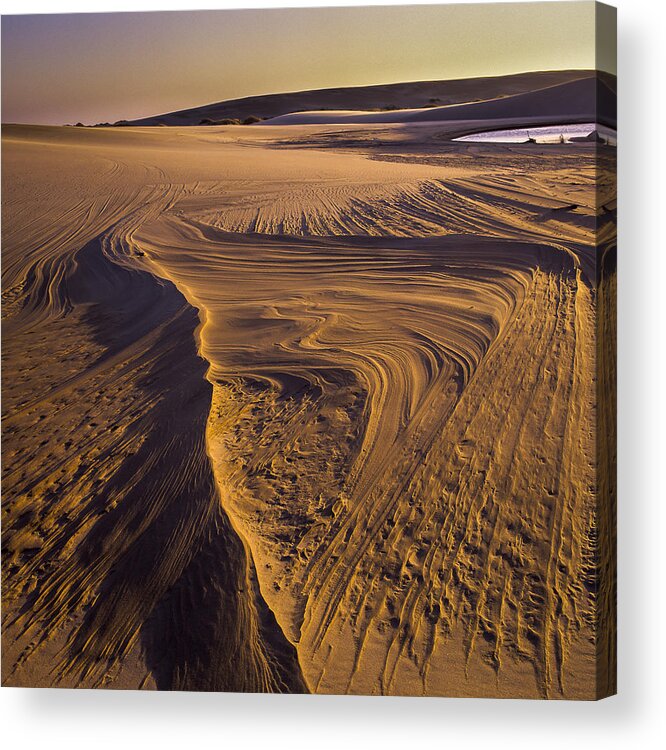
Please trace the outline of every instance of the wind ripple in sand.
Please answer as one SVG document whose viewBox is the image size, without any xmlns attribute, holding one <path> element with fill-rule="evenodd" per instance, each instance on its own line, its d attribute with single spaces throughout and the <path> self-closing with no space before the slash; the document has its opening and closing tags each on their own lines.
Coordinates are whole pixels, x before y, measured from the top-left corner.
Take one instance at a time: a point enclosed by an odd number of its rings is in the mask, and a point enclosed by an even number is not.
<svg viewBox="0 0 666 750">
<path fill-rule="evenodd" d="M 591 545 L 591 496 L 579 492 L 581 475 L 562 477 L 572 471 L 568 407 L 575 388 L 584 398 L 585 384 L 576 368 L 575 326 L 590 324 L 576 319 L 576 297 L 590 295 L 579 283 L 571 256 L 545 247 L 451 237 L 428 240 L 252 240 L 252 261 L 247 260 L 247 239 L 159 221 L 154 226 L 170 238 L 168 249 L 146 224 L 137 239 L 142 248 L 161 259 L 208 312 L 201 345 L 217 387 L 209 432 L 221 479 L 245 499 L 230 501 L 259 560 L 269 567 L 259 572 L 269 603 L 295 644 L 309 684 L 320 690 L 413 691 L 416 678 L 424 692 L 436 692 L 439 675 L 428 682 L 438 649 L 457 629 L 467 660 L 477 651 L 496 672 L 510 657 L 531 661 L 543 692 L 562 679 L 562 662 L 573 634 L 585 626 L 585 594 L 580 578 Z M 570 549 L 550 548 L 554 534 L 573 540 Z M 531 357 L 517 373 L 514 364 L 527 349 Z M 547 613 L 564 608 L 562 616 L 551 622 Z M 195 264 L 186 248 L 199 248 Z M 562 599 L 556 606 L 546 591 Z M 555 454 L 555 468 L 545 459 Z"/>
<path fill-rule="evenodd" d="M 72 633 L 61 676 L 80 665 L 84 674 L 135 658 L 160 686 L 251 689 L 304 689 L 329 692 L 590 697 L 597 689 L 594 611 L 598 563 L 594 460 L 594 241 L 599 222 L 591 153 L 563 148 L 550 160 L 505 148 L 486 158 L 482 175 L 429 163 L 369 162 L 364 155 L 292 154 L 264 149 L 273 182 L 248 173 L 247 148 L 203 145 L 194 136 L 195 150 L 169 162 L 172 175 L 143 166 L 141 201 L 101 231 L 101 258 L 165 297 L 182 312 L 149 301 L 115 288 L 107 308 L 96 298 L 109 270 L 82 285 L 90 296 L 78 296 L 60 281 L 80 266 L 77 254 L 39 260 L 39 295 L 27 275 L 10 287 L 33 304 L 42 331 L 63 321 L 96 333 L 86 345 L 100 363 L 90 367 L 88 398 L 97 393 L 98 424 L 124 423 L 123 441 L 91 455 L 83 476 L 116 491 L 110 512 L 102 495 L 69 479 L 60 485 L 63 507 L 47 507 L 53 479 L 35 489 L 39 508 L 25 507 L 29 489 L 17 482 L 8 534 L 20 575 L 32 581 L 39 617 L 19 616 L 23 641 L 36 635 L 25 656 L 45 638 L 39 622 L 67 622 Z M 18 402 L 21 417 L 14 440 L 36 441 L 35 411 Z M 208 372 L 194 355 L 192 313 L 170 284 L 170 279 L 202 316 L 197 345 L 210 365 Z M 73 497 L 95 496 L 60 534 L 43 525 L 70 514 Z M 33 334 L 24 307 L 17 307 L 15 340 L 24 345 Z M 82 415 L 70 429 L 72 456 L 85 456 Z M 21 519 L 42 531 L 34 553 L 21 536 Z M 142 456 L 135 484 L 132 457 L 114 464 L 118 444 Z M 66 565 L 55 552 L 58 539 L 77 555 Z M 80 380 L 78 359 L 74 377 L 54 393 L 69 393 Z M 67 420 L 88 406 L 68 398 Z M 114 393 L 137 398 L 120 411 Z M 36 368 L 16 392 L 44 375 Z M 143 550 L 146 533 L 155 542 L 152 554 Z M 45 359 L 53 356 L 51 339 L 43 341 Z M 241 535 L 232 532 L 218 497 Z M 102 505 L 108 521 L 92 521 Z M 206 451 L 212 459 L 217 487 L 212 482 Z M 36 472 L 33 465 L 23 468 L 23 481 Z M 215 169 L 236 175 L 215 180 Z"/>
<path fill-rule="evenodd" d="M 125 217 L 78 251 L 62 253 L 56 241 L 27 272 L 23 287 L 27 302 L 6 323 L 4 357 L 24 373 L 20 392 L 36 394 L 29 400 L 12 405 L 3 420 L 4 490 L 6 568 L 2 569 L 13 583 L 10 596 L 21 602 L 4 625 L 14 638 L 10 652 L 18 682 L 48 679 L 51 684 L 77 685 L 134 684 L 137 679 L 170 689 L 265 691 L 304 690 L 295 657 L 261 599 L 247 553 L 222 508 L 204 442 L 212 390 L 205 379 L 206 366 L 196 352 L 194 333 L 199 324 L 197 314 L 173 286 L 147 273 L 126 253 L 132 233 L 146 217 L 167 208 L 174 192 L 156 190 L 146 201 L 146 208 L 124 209 Z M 50 361 L 57 346 L 64 367 L 43 372 L 39 361 Z M 56 648 L 46 675 L 34 655 Z"/>
</svg>

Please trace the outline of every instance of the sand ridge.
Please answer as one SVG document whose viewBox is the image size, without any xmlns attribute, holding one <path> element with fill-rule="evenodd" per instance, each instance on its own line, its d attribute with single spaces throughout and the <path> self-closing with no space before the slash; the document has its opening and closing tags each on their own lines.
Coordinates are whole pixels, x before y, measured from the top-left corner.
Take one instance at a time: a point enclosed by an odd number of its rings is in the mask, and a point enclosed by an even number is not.
<svg viewBox="0 0 666 750">
<path fill-rule="evenodd" d="M 613 76 L 589 70 L 562 70 L 558 71 L 537 71 L 508 75 L 455 80 L 406 82 L 402 83 L 290 92 L 245 97 L 139 119 L 123 124 L 134 125 L 194 126 L 213 123 L 226 119 L 244 120 L 249 117 L 274 118 L 293 113 L 314 112 L 329 112 L 337 110 L 362 110 L 368 113 L 389 113 L 394 110 L 416 109 L 427 115 L 424 110 L 455 106 L 466 106 L 518 96 L 529 95 L 540 90 L 551 89 L 544 104 L 551 107 L 550 115 L 572 114 L 577 105 L 589 109 L 595 97 L 571 102 L 552 95 L 558 87 L 574 84 L 573 91 L 581 85 L 587 86 L 593 78 L 599 81 L 600 90 L 615 90 L 615 80 Z M 598 101 L 598 110 L 614 118 L 612 96 L 606 101 Z"/>
</svg>

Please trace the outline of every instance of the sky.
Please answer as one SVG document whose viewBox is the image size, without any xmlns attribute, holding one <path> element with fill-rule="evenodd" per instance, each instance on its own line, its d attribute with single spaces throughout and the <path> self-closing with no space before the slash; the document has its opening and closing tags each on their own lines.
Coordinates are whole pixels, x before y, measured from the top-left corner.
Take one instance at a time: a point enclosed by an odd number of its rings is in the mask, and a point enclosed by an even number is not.
<svg viewBox="0 0 666 750">
<path fill-rule="evenodd" d="M 438 80 L 503 74 L 533 70 L 594 69 L 595 10 L 592 2 L 366 7 L 2 16 L 2 121 L 40 124 L 93 123 L 137 118 L 239 97 L 288 91 L 421 80 Z"/>
</svg>

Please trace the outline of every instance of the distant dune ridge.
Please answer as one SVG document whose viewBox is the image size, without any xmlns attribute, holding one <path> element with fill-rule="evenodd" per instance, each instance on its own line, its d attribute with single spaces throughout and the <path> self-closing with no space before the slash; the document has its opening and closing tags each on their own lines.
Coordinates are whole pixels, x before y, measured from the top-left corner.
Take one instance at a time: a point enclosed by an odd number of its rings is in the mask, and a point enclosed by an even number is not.
<svg viewBox="0 0 666 750">
<path fill-rule="evenodd" d="M 266 95 L 226 101 L 127 122 L 132 125 L 198 125 L 207 120 L 211 123 L 226 119 L 243 119 L 253 116 L 265 119 L 280 117 L 279 124 L 317 122 L 386 122 L 475 119 L 484 120 L 535 117 L 568 117 L 574 121 L 585 121 L 597 114 L 600 122 L 615 127 L 615 76 L 588 71 L 568 71 L 536 72 L 494 77 L 445 81 L 419 82 L 344 88 Z M 369 110 L 390 108 L 384 113 L 356 113 L 336 117 L 333 113 L 315 115 L 311 113 L 321 110 Z M 425 107 L 425 111 L 394 113 L 393 109 L 407 110 Z"/>
<path fill-rule="evenodd" d="M 468 121 L 482 121 L 490 125 L 494 121 L 525 123 L 545 123 L 599 121 L 615 127 L 614 94 L 604 82 L 595 77 L 590 77 L 559 84 L 535 91 L 490 99 L 483 101 L 444 106 L 372 113 L 358 112 L 303 112 L 279 116 L 266 121 L 272 124 L 326 124 L 398 122 L 411 123 L 441 121 L 445 122 Z"/>
<path fill-rule="evenodd" d="M 257 97 L 145 120 L 124 128 L 3 127 L 3 142 L 3 685 L 595 699 L 615 691 L 614 566 L 614 449 L 615 149 L 593 140 L 549 145 L 455 142 L 462 127 L 540 117 L 613 123 L 611 80 L 596 83 L 587 71 L 562 72 Z M 372 113 L 369 120 L 304 124 L 293 109 L 331 106 L 366 110 L 395 103 L 415 114 Z M 251 115 L 276 117 L 274 124 L 206 127 L 148 127 Z"/>
</svg>

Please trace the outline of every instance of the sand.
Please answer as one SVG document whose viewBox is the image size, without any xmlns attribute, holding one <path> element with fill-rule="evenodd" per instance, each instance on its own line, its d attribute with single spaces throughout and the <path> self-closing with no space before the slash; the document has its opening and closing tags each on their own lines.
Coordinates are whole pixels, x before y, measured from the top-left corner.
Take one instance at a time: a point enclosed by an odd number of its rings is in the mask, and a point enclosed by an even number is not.
<svg viewBox="0 0 666 750">
<path fill-rule="evenodd" d="M 270 118 L 264 122 L 269 125 L 304 124 L 399 123 L 436 122 L 456 123 L 464 129 L 481 129 L 480 123 L 484 123 L 485 128 L 498 127 L 498 122 L 504 127 L 596 121 L 612 124 L 615 120 L 615 94 L 606 83 L 595 75 L 530 91 L 511 95 L 494 96 L 475 102 L 376 112 L 345 110 L 298 111 Z"/>
<path fill-rule="evenodd" d="M 510 99 L 518 95 L 518 104 L 522 107 L 526 102 L 520 100 L 526 95 L 532 100 L 536 91 L 547 90 L 547 95 L 536 96 L 536 106 L 558 116 L 564 113 L 571 116 L 581 109 L 588 111 L 591 106 L 602 120 L 614 117 L 615 105 L 614 93 L 616 84 L 614 76 L 589 70 L 564 70 L 560 71 L 535 71 L 509 75 L 452 80 L 422 81 L 257 95 L 234 100 L 229 100 L 130 121 L 130 125 L 167 125 L 174 126 L 197 125 L 227 119 L 243 120 L 249 117 L 272 118 L 293 113 L 338 110 L 390 111 L 400 109 L 426 109 L 457 105 L 482 104 L 481 109 L 496 109 L 501 100 Z M 569 97 L 565 105 L 552 89 L 562 87 Z M 599 96 L 580 91 L 598 85 Z"/>
<path fill-rule="evenodd" d="M 593 143 L 560 145 L 450 143 L 460 125 L 439 122 L 94 129 L 15 126 L 3 128 L 3 617 L 3 683 L 21 685 L 594 699 L 613 692 L 612 557 L 599 543 L 599 526 L 612 523 L 599 503 L 598 458 L 611 462 L 612 446 L 598 447 L 598 403 L 597 358 L 612 359 L 612 351 L 598 351 L 599 295 L 612 308 L 614 264 L 597 267 L 599 243 L 610 260 L 614 246 L 613 149 Z"/>
</svg>

